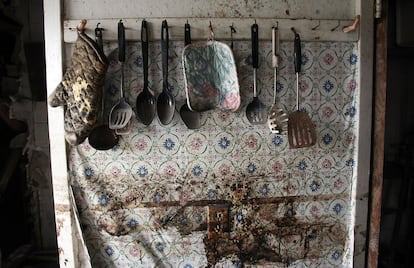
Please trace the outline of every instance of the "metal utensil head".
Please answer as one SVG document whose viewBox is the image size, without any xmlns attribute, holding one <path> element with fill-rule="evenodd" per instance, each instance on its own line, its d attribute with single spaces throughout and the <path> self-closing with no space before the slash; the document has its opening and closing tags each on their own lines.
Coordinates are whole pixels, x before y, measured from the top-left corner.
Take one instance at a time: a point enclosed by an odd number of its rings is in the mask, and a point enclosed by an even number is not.
<svg viewBox="0 0 414 268">
<path fill-rule="evenodd" d="M 300 148 L 309 147 L 315 145 L 317 140 L 316 135 L 315 127 L 311 120 L 307 114 L 301 111 L 295 111 L 289 116 L 288 127 L 288 134 L 289 132 L 288 138 L 289 144 L 291 148 Z"/>
<path fill-rule="evenodd" d="M 287 114 L 284 110 L 273 105 L 271 109 L 269 110 L 268 115 L 268 125 L 271 132 L 272 133 L 277 134 L 284 135 L 287 133 L 288 129 L 288 120 L 289 118 Z"/>
<path fill-rule="evenodd" d="M 123 128 L 117 129 L 115 131 L 116 134 L 122 136 L 127 135 L 131 133 L 131 128 L 132 122 L 135 118 L 136 117 L 132 114 L 131 118 L 132 119 L 128 121 L 128 122 Z"/>
<path fill-rule="evenodd" d="M 114 129 L 120 129 L 126 126 L 130 120 L 132 115 L 132 109 L 130 105 L 126 102 L 124 98 L 121 98 L 119 102 L 119 103 L 112 107 L 110 114 L 109 121 L 109 128 Z"/>
<path fill-rule="evenodd" d="M 267 109 L 265 105 L 257 98 L 259 97 L 254 97 L 252 102 L 249 103 L 246 108 L 246 116 L 250 123 L 254 125 L 259 124 L 263 124 L 266 122 L 267 118 Z"/>
<path fill-rule="evenodd" d="M 180 110 L 180 114 L 183 121 L 188 129 L 197 129 L 201 127 L 201 115 L 199 112 L 191 111 L 188 106 L 187 103 L 185 103 L 181 106 Z"/>
</svg>

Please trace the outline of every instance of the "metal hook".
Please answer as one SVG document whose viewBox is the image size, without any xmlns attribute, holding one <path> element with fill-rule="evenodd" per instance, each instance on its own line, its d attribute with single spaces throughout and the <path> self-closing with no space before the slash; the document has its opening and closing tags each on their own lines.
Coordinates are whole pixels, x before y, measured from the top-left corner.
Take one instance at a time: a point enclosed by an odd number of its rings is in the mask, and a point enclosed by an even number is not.
<svg viewBox="0 0 414 268">
<path fill-rule="evenodd" d="M 235 28 L 233 22 L 231 26 L 230 25 L 231 33 L 232 34 L 237 32 Z"/>
<path fill-rule="evenodd" d="M 271 27 L 277 29 L 278 29 L 279 22 L 277 20 L 276 22 L 276 26 Z"/>
<path fill-rule="evenodd" d="M 95 31 L 104 31 L 104 28 L 100 27 L 100 24 L 102 23 L 98 22 L 96 26 Z"/>
<path fill-rule="evenodd" d="M 339 20 L 338 19 L 337 24 L 333 29 L 332 27 L 331 31 L 335 31 L 340 25 L 341 21 Z"/>
<path fill-rule="evenodd" d="M 291 27 L 291 29 L 295 35 L 297 34 L 296 30 L 293 28 L 295 27 Z"/>
<path fill-rule="evenodd" d="M 230 31 L 231 35 L 231 41 L 230 46 L 233 51 L 234 44 L 233 35 L 235 32 L 236 34 L 236 30 L 233 23 L 232 24 L 230 27 L 231 33 Z"/>
<path fill-rule="evenodd" d="M 312 28 L 311 29 L 311 30 L 315 30 L 320 27 L 320 23 L 321 25 L 320 20 L 318 20 L 318 24 Z"/>
<path fill-rule="evenodd" d="M 209 27 L 209 36 L 208 40 L 210 41 L 214 40 L 214 33 L 213 28 L 210 20 Z"/>
</svg>

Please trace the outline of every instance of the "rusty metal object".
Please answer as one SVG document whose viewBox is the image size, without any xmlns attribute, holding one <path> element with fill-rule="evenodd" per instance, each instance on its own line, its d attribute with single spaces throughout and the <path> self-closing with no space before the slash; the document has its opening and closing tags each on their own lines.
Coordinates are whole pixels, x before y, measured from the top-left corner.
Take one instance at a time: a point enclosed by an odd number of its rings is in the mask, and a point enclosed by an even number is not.
<svg viewBox="0 0 414 268">
<path fill-rule="evenodd" d="M 384 153 L 385 131 L 386 99 L 387 85 L 387 17 L 385 16 L 376 22 L 376 37 L 375 42 L 376 46 L 375 63 L 375 93 L 374 100 L 375 106 L 374 111 L 372 168 L 372 173 L 370 199 L 371 208 L 369 218 L 370 220 L 369 225 L 367 263 L 368 268 L 378 267 L 379 245 L 380 232 L 383 182 Z"/>
</svg>

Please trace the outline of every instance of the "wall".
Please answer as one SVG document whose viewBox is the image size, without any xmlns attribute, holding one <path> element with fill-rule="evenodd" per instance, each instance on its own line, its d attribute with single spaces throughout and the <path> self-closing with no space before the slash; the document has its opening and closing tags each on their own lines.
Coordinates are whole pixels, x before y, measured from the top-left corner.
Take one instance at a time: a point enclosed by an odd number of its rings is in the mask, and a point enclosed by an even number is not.
<svg viewBox="0 0 414 268">
<path fill-rule="evenodd" d="M 22 30 L 16 33 L 16 40 L 9 40 L 9 42 L 3 42 L 4 47 L 11 47 L 13 52 L 9 54 L 10 60 L 2 61 L 2 105 L 6 103 L 10 104 L 10 109 L 6 111 L 8 117 L 22 121 L 27 127 L 27 134 L 17 137 L 10 146 L 21 146 L 21 157 L 27 160 L 26 166 L 21 167 L 26 169 L 25 177 L 20 178 L 25 185 L 22 185 L 22 196 L 13 196 L 11 201 L 17 203 L 20 198 L 24 201 L 24 205 L 27 210 L 25 218 L 20 225 L 26 225 L 28 236 L 24 243 L 30 244 L 30 248 L 25 245 L 18 245 L 21 255 L 12 257 L 8 260 L 16 263 L 28 257 L 23 252 L 28 253 L 28 249 L 32 251 L 34 255 L 38 253 L 44 254 L 45 259 L 56 260 L 57 254 L 57 248 L 54 217 L 52 186 L 49 162 L 49 141 L 47 135 L 48 124 L 47 116 L 44 57 L 43 12 L 42 1 L 33 0 L 22 3 L 18 1 L 6 1 L 0 5 L 2 16 L 2 33 L 11 32 L 12 28 L 4 23 L 14 21 L 20 25 Z M 15 238 L 14 244 L 22 242 Z M 13 225 L 14 221 L 10 219 L 9 224 Z M 9 256 L 3 254 L 4 260 Z M 25 211 L 15 210 L 21 213 Z M 22 234 L 27 233 L 22 230 Z"/>
<path fill-rule="evenodd" d="M 84 197 L 81 190 L 86 190 L 91 186 L 90 182 L 84 182 L 85 178 L 81 176 L 82 172 L 90 169 L 79 170 L 75 170 L 74 167 L 78 167 L 83 168 L 87 165 L 88 161 L 84 162 L 85 161 L 84 157 L 86 152 L 89 153 L 93 153 L 93 157 L 91 156 L 86 158 L 86 160 L 94 160 L 89 163 L 96 163 L 96 159 L 97 160 L 100 161 L 104 160 L 104 162 L 110 159 L 117 161 L 121 161 L 119 165 L 123 165 L 122 162 L 129 163 L 133 163 L 131 161 L 136 157 L 141 158 L 145 156 L 138 153 L 134 156 L 130 154 L 133 153 L 133 148 L 131 147 L 134 135 L 141 133 L 141 135 L 156 134 L 157 137 L 161 138 L 162 142 L 164 135 L 173 134 L 179 139 L 175 143 L 181 145 L 177 148 L 181 148 L 179 151 L 179 157 L 173 158 L 172 162 L 177 164 L 177 161 L 183 161 L 183 159 L 186 159 L 184 163 L 180 166 L 179 164 L 178 168 L 179 172 L 177 173 L 179 177 L 186 177 L 183 175 L 189 175 L 189 168 L 191 167 L 190 163 L 194 160 L 197 160 L 197 157 L 192 156 L 186 152 L 182 152 L 185 141 L 186 139 L 182 140 L 182 134 L 184 138 L 189 133 L 183 129 L 183 124 L 178 121 L 178 115 L 177 113 L 174 125 L 167 128 L 161 127 L 158 123 L 154 123 L 153 127 L 148 129 L 142 129 L 139 123 L 133 126 L 133 134 L 130 136 L 124 138 L 123 141 L 126 143 L 121 143 L 121 148 L 116 149 L 114 152 L 109 153 L 109 158 L 100 158 L 103 157 L 100 153 L 94 153 L 89 150 L 87 144 L 83 145 L 78 148 L 73 148 L 72 153 L 70 156 L 73 161 L 72 164 L 77 164 L 71 167 L 72 173 L 69 174 L 75 179 L 75 185 L 80 188 L 76 188 L 78 195 L 78 204 L 82 209 L 82 205 L 90 206 L 99 208 L 99 206 L 102 206 L 102 202 L 104 203 L 108 201 L 104 194 L 100 198 L 98 192 L 94 192 L 93 195 L 86 194 L 87 200 L 82 201 L 82 196 Z M 250 79 L 246 77 L 241 83 L 241 89 L 242 97 L 243 101 L 241 109 L 235 114 L 230 116 L 231 120 L 235 121 L 233 128 L 231 126 L 227 131 L 226 128 L 220 130 L 219 124 L 217 120 L 211 121 L 211 117 L 214 118 L 215 113 L 209 113 L 210 119 L 206 119 L 206 124 L 207 128 L 200 130 L 200 135 L 206 135 L 206 133 L 213 134 L 219 134 L 215 132 L 219 130 L 225 132 L 236 137 L 238 137 L 235 143 L 237 146 L 241 146 L 240 142 L 242 142 L 243 133 L 239 133 L 240 129 L 246 129 L 246 131 L 254 131 L 257 133 L 259 141 L 260 146 L 264 146 L 257 152 L 261 153 L 252 153 L 250 156 L 252 157 L 252 161 L 256 160 L 260 163 L 256 166 L 265 170 L 270 167 L 269 165 L 261 163 L 259 159 L 266 155 L 270 160 L 274 161 L 277 156 L 272 154 L 271 147 L 269 147 L 272 143 L 272 138 L 268 137 L 269 135 L 265 126 L 258 127 L 258 129 L 254 128 L 247 123 L 243 117 L 244 116 L 243 111 L 248 100 L 248 96 L 250 96 L 248 88 L 249 83 Z M 331 19 L 344 18 L 349 19 L 353 18 L 354 12 L 353 8 L 355 7 L 353 1 L 352 4 L 348 3 L 344 8 L 337 8 L 337 4 L 341 4 L 343 2 L 339 1 L 331 4 L 336 8 L 328 9 L 324 9 L 324 11 L 319 10 L 315 10 L 313 7 L 318 5 L 313 5 L 310 7 L 305 3 L 299 3 L 288 7 L 290 8 L 282 9 L 283 8 L 278 9 L 271 5 L 277 5 L 277 7 L 286 7 L 287 3 L 283 1 L 275 3 L 270 3 L 266 2 L 261 6 L 255 6 L 256 2 L 250 2 L 246 2 L 246 6 L 239 4 L 234 3 L 235 6 L 241 5 L 243 8 L 232 8 L 229 13 L 237 11 L 241 12 L 239 16 L 242 17 L 253 17 L 257 15 L 256 10 L 266 11 L 271 10 L 277 10 L 278 13 L 275 15 L 279 15 L 284 18 L 291 16 L 297 18 L 320 18 L 324 19 L 326 15 Z M 292 169 L 294 167 L 300 167 L 304 164 L 299 158 L 304 157 L 309 160 L 304 162 L 306 165 L 310 164 L 310 169 L 309 171 L 312 175 L 315 171 L 317 175 L 318 174 L 317 170 L 320 168 L 316 162 L 314 162 L 317 158 L 323 155 L 331 155 L 328 157 L 333 157 L 333 161 L 336 163 L 339 162 L 335 160 L 335 153 L 340 153 L 342 152 L 342 156 L 352 156 L 357 152 L 358 148 L 354 147 L 356 143 L 352 143 L 349 148 L 348 145 L 342 145 L 334 149 L 330 149 L 324 148 L 328 150 L 326 151 L 322 150 L 324 141 L 323 139 L 319 141 L 318 146 L 314 148 L 310 149 L 306 151 L 296 152 L 291 151 L 285 147 L 282 148 L 281 155 L 285 157 L 285 159 L 290 159 L 285 161 L 285 171 L 287 172 L 286 177 L 282 179 L 283 183 L 289 184 L 296 181 L 298 184 L 296 189 L 303 189 L 302 181 L 297 179 L 302 176 L 294 173 Z M 343 266 L 351 263 L 348 261 L 352 259 L 353 251 L 353 246 L 352 248 L 353 241 L 352 234 L 354 221 L 353 217 L 355 216 L 355 202 L 354 198 L 356 194 L 356 187 L 355 183 L 356 179 L 355 174 L 353 170 L 359 166 L 354 166 L 349 169 L 353 172 L 349 173 L 344 176 L 350 179 L 349 184 L 350 188 L 344 192 L 346 192 L 345 201 L 347 209 L 347 213 L 345 213 L 339 222 L 346 223 L 350 223 L 345 225 L 345 232 L 349 232 L 350 238 L 351 239 L 344 243 L 346 244 L 342 244 L 342 249 L 341 253 L 337 252 L 331 253 L 327 253 L 321 258 L 328 262 L 327 256 L 331 255 L 331 260 L 344 260 Z M 116 10 L 111 9 L 111 12 L 107 12 L 109 7 L 106 3 L 99 9 L 94 9 L 82 8 L 82 9 L 76 6 L 78 5 L 87 3 L 81 2 L 71 2 L 71 4 L 67 4 L 65 7 L 66 16 L 72 19 L 77 18 L 77 16 L 85 15 L 86 18 L 105 19 L 110 19 L 114 17 L 136 17 L 136 14 L 129 14 L 130 10 L 134 10 L 134 4 L 132 3 L 126 4 L 126 6 L 121 6 L 121 8 Z M 242 174 L 243 174 L 242 170 L 248 173 L 243 175 L 247 175 L 247 181 L 257 179 L 256 175 L 262 178 L 262 179 L 269 180 L 269 182 L 278 184 L 276 183 L 277 179 L 271 170 L 270 173 L 256 174 L 254 176 L 250 176 L 248 169 L 243 169 L 243 164 L 239 164 L 240 159 L 236 160 L 239 154 L 244 155 L 246 158 L 249 154 L 245 154 L 238 151 L 242 148 L 238 148 L 240 149 L 234 151 L 235 155 L 230 154 L 230 161 L 235 156 L 235 163 L 237 163 L 234 170 L 237 171 L 231 174 L 236 175 L 232 177 L 234 178 L 230 178 L 230 184 L 236 183 L 238 179 L 240 179 Z M 312 55 L 312 59 L 314 59 L 313 63 L 320 66 L 324 62 L 319 59 L 315 56 L 323 53 L 324 49 L 329 48 L 330 44 L 336 48 L 332 48 L 334 55 L 334 62 L 336 58 L 341 64 L 348 64 L 345 62 L 351 58 L 340 56 L 337 55 L 338 49 L 341 51 L 341 44 L 335 43 L 328 43 L 328 47 L 325 47 L 325 44 L 321 43 L 322 44 L 316 43 L 316 47 L 313 47 L 309 53 Z M 314 91 L 314 89 L 318 88 L 318 84 L 320 85 L 322 82 L 321 78 L 318 78 L 318 72 L 322 72 L 321 67 L 313 67 L 312 70 L 314 72 L 305 77 L 305 82 L 309 82 L 313 86 L 310 86 L 312 94 L 320 94 Z M 344 109 L 345 118 L 341 117 L 337 117 L 346 121 L 345 125 L 350 124 L 352 125 L 351 129 L 351 133 L 356 130 L 354 133 L 356 140 L 353 139 L 351 134 L 349 141 L 358 141 L 358 119 L 350 119 L 351 118 L 346 119 L 346 116 L 349 116 L 349 111 L 355 111 L 353 109 L 349 110 L 349 106 L 345 106 Z M 289 196 L 292 196 L 292 193 L 287 192 L 281 193 L 277 191 L 278 187 L 275 185 L 275 192 L 271 192 L 271 196 L 276 197 L 281 197 L 280 206 L 281 204 L 280 210 L 283 206 L 289 212 L 289 206 L 293 204 L 289 202 Z M 238 64 L 239 68 L 249 68 L 243 65 L 243 59 L 248 58 L 248 42 L 240 42 L 241 46 L 239 52 L 235 52 L 237 56 Z M 91 229 L 88 229 L 92 231 L 95 230 L 100 230 L 100 234 L 109 233 L 113 232 L 112 227 L 117 228 L 124 224 L 120 224 L 112 225 L 104 222 L 102 226 L 95 229 L 95 227 L 100 226 L 98 222 L 91 221 L 88 226 L 96 226 Z M 154 168 L 154 163 L 160 160 L 154 154 L 152 157 L 153 161 L 147 161 L 149 167 L 153 169 L 150 173 L 152 178 L 159 176 L 162 178 L 162 174 L 161 174 L 164 169 L 160 166 L 158 166 L 158 162 Z M 266 88 L 271 88 L 270 78 L 272 73 L 268 69 L 269 63 L 261 65 L 261 66 L 263 72 L 263 76 L 260 85 Z M 183 101 L 182 97 L 182 85 L 180 82 L 180 77 L 177 72 L 177 75 L 172 75 L 172 80 L 176 83 L 175 87 L 177 90 L 176 92 L 180 105 Z M 334 134 L 334 139 L 339 138 L 342 133 L 344 129 L 344 125 L 342 125 L 338 122 L 332 122 L 333 126 L 328 124 L 327 128 L 332 127 L 337 134 Z M 314 96 L 313 98 L 310 98 L 309 110 L 316 111 L 315 108 L 318 107 L 320 108 L 321 102 L 320 96 L 318 97 Z M 286 85 L 288 88 L 292 88 L 293 82 L 293 77 L 288 75 L 292 73 L 291 67 L 287 67 L 287 62 L 285 66 L 286 70 Z M 105 171 L 100 168 L 92 169 L 99 174 L 98 178 L 104 180 L 99 182 L 100 186 L 102 182 L 105 185 L 109 183 L 113 185 L 113 182 L 105 181 L 106 175 Z M 179 46 L 180 47 L 177 43 L 173 43 L 173 47 L 172 51 L 174 52 L 171 60 L 176 60 L 180 54 Z M 101 249 L 96 248 L 91 250 L 92 254 L 94 254 L 98 251 L 95 250 L 104 250 L 109 257 L 113 256 L 113 253 L 117 251 L 111 252 L 113 251 L 104 245 L 101 245 L 104 247 Z M 348 101 L 353 100 L 355 107 L 359 107 L 359 93 L 354 93 L 357 95 L 351 95 Z M 294 100 L 291 94 L 289 98 L 284 99 L 286 108 L 293 107 Z M 278 260 L 274 260 L 272 261 L 284 262 L 284 263 L 295 260 L 299 260 L 302 258 L 296 258 L 290 259 L 289 254 L 284 256 L 286 257 Z M 139 84 L 136 84 L 133 86 L 134 90 L 128 94 L 131 94 L 130 99 L 134 99 L 139 90 Z M 155 150 L 161 150 L 162 145 L 155 144 L 151 138 L 152 147 L 151 145 L 149 149 L 153 152 Z M 215 170 L 213 166 L 211 166 L 212 161 L 208 160 L 205 166 L 205 170 Z M 133 170 L 126 166 L 126 179 L 133 175 L 132 171 Z M 168 6 L 168 3 L 163 3 L 168 11 L 167 14 L 172 14 L 168 12 L 171 12 L 174 10 L 174 6 Z M 289 55 L 291 55 L 291 50 L 290 52 L 288 47 L 288 42 L 285 46 L 284 52 L 286 53 L 286 58 L 289 58 Z M 262 48 L 264 55 L 269 55 L 269 47 L 266 47 L 265 42 Z M 149 9 L 142 8 L 136 10 L 144 10 L 147 12 L 151 13 L 151 17 L 163 17 L 158 14 L 154 14 L 148 11 Z M 301 201 L 293 202 L 294 206 L 306 206 L 310 203 L 301 203 Z M 159 64 L 159 57 L 156 56 L 160 54 L 155 53 L 155 55 L 152 55 L 152 60 L 154 60 L 155 67 L 157 61 Z M 354 69 L 355 70 L 350 73 L 347 75 L 356 75 L 355 78 L 359 80 L 358 74 L 358 70 Z M 344 82 L 345 80 L 336 81 L 337 85 L 342 88 L 346 83 Z M 263 92 L 263 97 L 267 99 L 267 103 L 269 103 L 270 95 L 269 97 L 269 92 Z M 320 138 L 326 137 L 326 133 L 322 133 L 320 128 L 318 128 L 318 134 Z M 207 136 L 209 137 L 204 141 L 213 146 L 214 139 L 208 138 L 211 136 Z M 199 16 L 200 13 L 192 11 L 184 14 L 191 14 L 194 16 Z M 105 261 L 98 258 L 97 255 L 93 255 L 92 257 L 94 261 Z M 230 213 L 234 213 L 233 215 L 238 215 L 237 212 L 238 210 L 233 207 Z M 115 187 L 111 189 L 116 192 L 123 189 L 120 184 L 120 188 Z M 364 230 L 364 226 L 360 226 L 358 230 L 359 233 L 363 233 L 365 229 Z M 228 199 L 223 197 L 222 200 L 226 201 L 226 200 L 231 202 L 235 200 L 233 195 L 233 198 Z M 170 201 L 178 201 L 182 199 L 174 199 L 174 194 L 172 194 Z M 82 10 L 88 13 L 83 14 L 75 12 L 73 11 Z M 308 196 L 304 193 L 301 194 L 297 192 L 293 196 L 299 195 L 300 196 Z M 353 51 L 351 47 L 344 49 L 344 51 L 352 52 Z M 258 12 L 264 15 L 264 17 L 272 17 L 271 15 L 269 16 L 266 12 L 262 13 Z M 223 152 L 219 153 L 220 157 L 224 157 L 227 153 Z M 149 192 L 147 196 L 143 196 L 144 200 L 152 196 Z M 327 177 L 323 178 L 321 183 L 325 185 Z M 179 64 L 176 64 L 175 67 L 176 71 L 180 69 Z M 333 188 L 324 188 L 327 192 L 332 191 Z M 82 213 L 89 213 L 95 210 L 88 210 L 86 211 L 82 211 Z M 343 102 L 349 104 L 346 99 L 341 99 L 340 102 L 345 101 Z M 323 211 L 329 211 L 328 207 L 321 209 Z M 194 7 L 195 10 L 197 10 L 196 6 L 201 4 L 197 2 Z M 341 151 L 341 146 L 346 146 L 342 149 L 346 150 L 344 155 L 344 151 Z M 209 177 L 213 174 L 205 176 L 209 180 L 213 177 Z M 108 230 L 100 229 L 105 226 L 109 228 Z M 306 213 L 304 209 L 302 216 L 306 217 Z M 254 184 L 252 186 L 255 190 L 258 185 Z M 313 113 L 312 118 L 315 119 L 317 115 Z M 249 7 L 250 3 L 255 8 L 251 9 Z M 284 238 L 280 237 L 275 240 L 279 241 Z M 341 14 L 345 11 L 349 12 L 345 15 Z M 153 51 L 157 51 L 157 47 L 153 47 Z M 347 163 L 351 163 L 344 160 L 346 162 L 338 161 L 343 163 L 341 164 Z M 297 154 L 301 155 L 296 159 L 293 155 L 299 156 Z M 318 216 L 324 218 L 324 213 Z M 305 233 L 302 233 L 298 236 L 302 237 Z M 130 68 L 133 68 L 132 62 L 130 64 Z M 119 198 L 121 198 L 123 195 L 119 193 Z M 329 202 L 328 203 L 332 202 L 334 203 L 335 198 Z M 265 257 L 264 260 L 271 261 L 269 259 Z M 265 63 L 267 58 L 262 58 Z M 167 157 L 167 162 L 172 160 Z M 299 8 L 299 7 L 307 6 L 307 8 Z M 326 10 L 330 10 L 328 13 L 324 13 Z M 112 196 L 114 197 L 118 196 L 116 193 Z M 150 226 L 155 223 L 149 223 L 148 225 Z M 183 7 L 190 7 L 190 5 L 186 5 Z M 319 17 L 322 12 L 324 16 Z M 165 186 L 168 187 L 169 183 L 166 183 Z M 180 27 L 175 25 L 174 25 L 171 27 Z M 341 71 L 343 67 L 338 67 Z M 153 87 L 160 89 L 156 85 Z M 107 178 L 111 181 L 111 176 Z M 291 89 L 290 94 L 294 93 Z M 318 119 L 317 124 L 321 123 Z M 140 3 L 144 6 L 146 3 Z M 210 7 L 214 7 L 214 5 L 209 5 Z M 144 14 L 145 18 L 148 13 L 147 13 Z M 154 80 L 158 82 L 159 78 Z M 300 239 L 305 243 L 306 239 L 304 240 Z M 138 51 L 131 50 L 135 53 Z M 333 15 L 329 17 L 327 14 Z M 357 57 L 361 55 L 355 54 Z M 156 69 L 152 71 L 156 73 Z M 93 182 L 91 187 L 95 187 L 93 184 Z M 293 252 L 289 250 L 285 252 Z M 337 106 L 342 108 L 342 105 Z M 213 157 L 209 154 L 208 155 L 209 157 Z M 134 207 L 129 208 L 134 210 Z M 317 262 L 312 263 L 317 265 Z M 97 14 L 101 15 L 103 16 L 97 16 Z M 109 54 L 110 51 L 111 50 L 107 50 Z M 122 177 L 125 175 L 121 173 Z M 108 241 L 112 240 L 110 237 Z M 158 10 L 164 10 L 162 9 L 155 9 Z M 328 235 L 329 231 L 325 234 Z M 125 7 L 129 7 L 126 10 Z M 180 9 L 180 12 L 184 9 Z M 106 12 L 104 13 L 98 13 L 100 12 Z M 116 13 L 120 11 L 122 13 Z M 164 12 L 159 14 L 165 14 Z M 241 53 L 238 56 L 237 53 Z M 352 122 L 355 120 L 354 123 L 349 123 Z M 211 153 L 214 151 L 208 151 Z M 81 162 L 75 162 L 80 160 Z M 297 163 L 294 161 L 300 161 Z M 82 165 L 76 165 L 82 163 Z M 102 164 L 99 162 L 99 166 Z M 333 178 L 337 178 L 335 175 Z M 187 180 L 186 183 L 190 183 Z M 84 186 L 83 183 L 87 183 Z M 318 186 L 318 183 L 314 184 Z M 103 190 L 99 190 L 100 193 Z M 136 192 L 140 194 L 140 191 Z M 125 204 L 122 201 L 121 204 Z M 117 233 L 116 229 L 114 233 Z M 132 178 L 137 179 L 133 176 Z M 205 15 L 201 15 L 208 17 L 203 13 Z M 250 165 L 247 163 L 248 167 Z M 223 195 L 226 191 L 225 189 Z M 194 196 L 190 198 L 195 198 Z M 84 225 L 86 223 L 83 221 Z M 112 254 L 108 254 L 108 252 L 111 253 Z M 303 45 L 306 47 L 306 44 Z M 243 74 L 243 71 L 240 72 Z M 217 13 L 213 13 L 216 15 Z M 107 49 L 111 47 L 109 46 Z M 244 70 L 246 73 L 246 69 Z M 177 92 L 181 92 L 181 94 L 179 93 Z M 288 95 L 284 95 L 287 97 Z M 98 157 L 97 159 L 94 157 Z M 166 196 L 162 195 L 162 197 Z M 324 202 L 320 200 L 322 203 Z M 348 121 L 345 120 L 352 120 Z M 106 174 L 109 175 L 110 173 Z M 92 181 L 96 182 L 95 180 Z M 308 180 L 305 181 L 309 182 Z M 283 10 L 283 12 L 280 11 Z M 110 16 L 107 15 L 110 14 Z M 353 48 L 356 49 L 356 47 Z M 353 112 L 350 113 L 353 114 Z M 252 136 L 255 137 L 255 135 Z M 160 155 L 157 156 L 160 157 Z M 215 147 L 210 147 L 213 148 Z M 256 191 L 251 191 L 254 192 Z M 154 195 L 157 196 L 159 195 Z M 248 196 L 251 197 L 253 196 Z M 300 219 L 299 215 L 298 216 Z M 101 256 L 103 255 L 98 255 Z"/>
</svg>

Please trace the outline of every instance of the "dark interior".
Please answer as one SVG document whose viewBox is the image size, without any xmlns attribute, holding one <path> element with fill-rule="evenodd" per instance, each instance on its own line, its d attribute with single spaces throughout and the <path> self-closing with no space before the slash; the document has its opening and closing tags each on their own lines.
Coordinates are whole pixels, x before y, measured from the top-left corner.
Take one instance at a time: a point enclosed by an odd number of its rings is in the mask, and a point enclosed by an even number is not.
<svg viewBox="0 0 414 268">
<path fill-rule="evenodd" d="M 413 197 L 414 137 L 414 107 L 411 103 L 414 98 L 411 77 L 414 73 L 414 38 L 412 24 L 412 15 L 414 11 L 414 1 L 388 1 L 388 64 L 385 145 L 385 153 L 382 214 L 381 222 L 379 267 L 411 267 L 411 254 L 413 250 L 413 215 L 414 201 Z M 6 68 L 7 65 L 20 65 L 16 58 L 16 48 L 24 49 L 31 88 L 31 99 L 37 101 L 45 101 L 46 96 L 43 29 L 37 29 L 34 33 L 42 32 L 40 36 L 34 35 L 27 19 L 17 19 L 9 17 L 5 11 L 11 7 L 13 1 L 2 1 L 0 8 L 0 30 L 3 42 L 0 42 L 0 109 L 0 144 L 1 148 L 0 163 L 0 210 L 2 214 L 0 225 L 0 246 L 2 263 L 10 262 L 20 265 L 15 267 L 57 267 L 57 247 L 52 248 L 33 247 L 34 229 L 35 216 L 27 206 L 31 201 L 27 189 L 26 157 L 21 154 L 22 147 L 11 147 L 10 143 L 17 135 L 26 133 L 28 129 L 24 122 L 8 119 L 8 108 L 16 87 L 12 84 L 21 74 L 20 70 Z M 39 7 L 34 11 L 29 12 L 24 8 L 22 17 L 35 15 L 42 21 L 42 1 L 29 1 Z M 56 237 L 54 229 L 49 231 Z M 9 81 L 6 85 L 5 80 Z"/>
<path fill-rule="evenodd" d="M 414 58 L 414 44 L 412 23 L 414 8 L 414 2 L 410 1 L 401 0 L 397 1 L 389 1 L 388 23 L 387 92 L 385 138 L 383 190 L 380 242 L 379 267 L 412 267 L 411 255 L 413 251 L 413 214 L 414 203 L 413 198 L 413 175 L 412 171 L 414 166 L 414 119 L 414 106 L 410 103 L 414 96 L 411 80 L 414 70 L 412 62 Z"/>
</svg>

